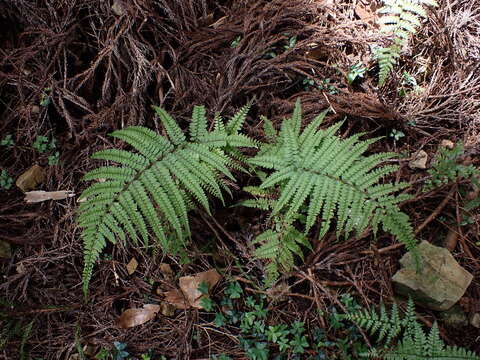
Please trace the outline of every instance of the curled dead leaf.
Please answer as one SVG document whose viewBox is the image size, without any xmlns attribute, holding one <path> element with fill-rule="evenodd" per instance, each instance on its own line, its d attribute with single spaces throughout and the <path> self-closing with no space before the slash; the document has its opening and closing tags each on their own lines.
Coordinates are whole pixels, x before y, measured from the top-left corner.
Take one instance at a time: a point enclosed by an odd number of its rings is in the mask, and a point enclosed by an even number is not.
<svg viewBox="0 0 480 360">
<path fill-rule="evenodd" d="M 117 321 L 117 327 L 124 329 L 141 325 L 153 319 L 160 310 L 160 305 L 154 304 L 146 304 L 141 308 L 134 308 L 125 310 L 122 314 Z"/>
</svg>

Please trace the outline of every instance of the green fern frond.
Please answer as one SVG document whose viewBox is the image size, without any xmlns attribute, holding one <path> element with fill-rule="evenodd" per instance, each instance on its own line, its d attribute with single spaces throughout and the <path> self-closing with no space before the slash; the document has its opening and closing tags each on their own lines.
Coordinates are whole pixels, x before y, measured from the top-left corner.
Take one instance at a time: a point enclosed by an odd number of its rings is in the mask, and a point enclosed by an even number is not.
<svg viewBox="0 0 480 360">
<path fill-rule="evenodd" d="M 439 331 L 436 321 L 427 335 L 420 324 L 416 319 L 413 299 L 409 299 L 406 312 L 402 319 L 399 314 L 398 307 L 394 304 L 389 314 L 382 304 L 379 316 L 375 311 L 364 310 L 354 313 L 346 314 L 345 317 L 364 329 L 372 335 L 378 334 L 378 341 L 385 340 L 383 348 L 379 348 L 373 349 L 366 353 L 360 354 L 362 357 L 379 358 L 389 360 L 410 360 L 414 359 L 429 360 L 447 360 L 451 359 L 476 360 L 480 359 L 475 353 L 463 348 L 448 346 L 441 340 Z M 390 344 L 397 338 L 403 333 L 401 340 L 393 348 Z"/>
<path fill-rule="evenodd" d="M 438 3 L 434 0 L 383 0 L 384 6 L 377 11 L 382 15 L 378 21 L 381 32 L 392 34 L 393 40 L 392 44 L 386 48 L 382 47 L 374 50 L 374 55 L 379 65 L 379 85 L 382 87 L 400 56 L 400 52 L 408 40 L 410 35 L 416 33 L 417 29 L 421 26 L 421 18 L 428 18 L 427 13 L 424 6 L 438 7 Z"/>
<path fill-rule="evenodd" d="M 376 48 L 374 52 L 374 56 L 379 66 L 379 86 L 383 86 L 387 79 L 393 68 L 396 64 L 400 56 L 401 48 L 398 44 L 394 44 L 386 48 L 380 47 Z"/>
<path fill-rule="evenodd" d="M 285 225 L 287 226 L 276 230 L 269 229 L 256 237 L 252 244 L 257 245 L 261 245 L 256 248 L 254 253 L 256 258 L 260 259 L 264 259 L 269 261 L 265 268 L 266 278 L 266 284 L 268 285 L 274 282 L 278 277 L 280 271 L 289 272 L 293 267 L 296 255 L 303 260 L 303 255 L 302 246 L 311 249 L 310 244 L 304 235 L 291 225 Z M 278 228 L 282 227 L 280 220 L 276 224 Z"/>
<path fill-rule="evenodd" d="M 115 243 L 119 237 L 123 242 L 130 237 L 136 244 L 141 239 L 144 246 L 148 246 L 151 238 L 155 239 L 164 251 L 171 252 L 182 247 L 190 236 L 190 230 L 188 220 L 188 211 L 196 201 L 209 212 L 208 196 L 211 195 L 223 201 L 222 190 L 228 190 L 223 181 L 224 177 L 235 180 L 230 170 L 234 160 L 225 149 L 235 150 L 239 147 L 255 146 L 255 142 L 239 132 L 245 120 L 248 107 L 243 108 L 229 121 L 230 127 L 228 133 L 217 117 L 215 130 L 208 132 L 204 107 L 196 106 L 193 111 L 192 120 L 189 127 L 189 141 L 173 118 L 164 110 L 158 107 L 154 108 L 162 123 L 168 136 L 161 136 L 149 129 L 137 126 L 115 131 L 110 135 L 124 141 L 132 147 L 133 151 L 110 149 L 99 151 L 91 157 L 115 163 L 118 165 L 103 166 L 88 172 L 82 179 L 86 181 L 99 180 L 85 189 L 80 197 L 82 201 L 77 211 L 77 221 L 82 230 L 82 237 L 84 245 L 83 291 L 87 293 L 94 265 L 108 242 Z"/>
<path fill-rule="evenodd" d="M 364 155 L 370 145 L 378 139 L 359 141 L 360 133 L 344 140 L 334 135 L 338 125 L 322 130 L 317 128 L 325 114 L 314 120 L 313 126 L 307 126 L 302 132 L 299 118 L 301 111 L 300 103 L 296 103 L 295 118 L 285 120 L 282 125 L 278 141 L 260 150 L 259 154 L 248 161 L 251 165 L 263 167 L 274 171 L 259 185 L 261 189 L 278 189 L 280 194 L 274 205 L 272 213 L 273 217 L 281 215 L 285 224 L 292 224 L 302 210 L 306 215 L 306 225 L 305 232 L 309 231 L 319 216 L 322 221 L 320 225 L 320 236 L 325 235 L 335 217 L 338 234 L 343 233 L 347 235 L 353 231 L 360 235 L 369 225 L 376 231 L 379 226 L 394 235 L 411 250 L 415 247 L 416 241 L 407 215 L 398 210 L 396 193 L 409 185 L 403 183 L 397 184 L 381 183 L 382 178 L 397 170 L 396 166 L 380 166 L 381 162 L 395 156 L 391 153 L 377 154 L 368 156 Z"/>
<path fill-rule="evenodd" d="M 476 360 L 480 359 L 475 353 L 466 349 L 453 346 L 446 346 L 440 338 L 437 324 L 435 321 L 427 337 L 421 326 L 417 322 L 415 333 L 411 336 L 406 335 L 393 350 L 388 350 L 380 356 L 387 360 L 408 360 L 412 359 L 433 360 L 445 360 L 450 359 L 463 360 Z"/>
<path fill-rule="evenodd" d="M 386 310 L 384 305 L 382 304 L 380 308 L 380 315 L 375 311 L 367 310 L 365 309 L 356 313 L 352 313 L 346 314 L 346 318 L 351 321 L 356 323 L 359 326 L 372 335 L 378 335 L 378 341 L 384 340 L 387 345 L 400 334 L 403 329 L 407 324 L 415 322 L 414 304 L 412 300 L 410 299 L 407 306 L 407 316 L 402 320 L 400 317 L 397 304 L 393 304 L 390 314 Z"/>
</svg>

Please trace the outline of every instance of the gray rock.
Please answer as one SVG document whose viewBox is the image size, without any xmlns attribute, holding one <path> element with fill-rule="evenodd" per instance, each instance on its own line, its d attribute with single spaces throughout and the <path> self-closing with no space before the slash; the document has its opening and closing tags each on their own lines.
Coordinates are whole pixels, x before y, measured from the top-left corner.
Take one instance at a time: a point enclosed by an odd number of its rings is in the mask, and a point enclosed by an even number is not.
<svg viewBox="0 0 480 360">
<path fill-rule="evenodd" d="M 412 159 L 409 163 L 409 167 L 412 169 L 426 169 L 426 165 L 428 160 L 428 154 L 423 150 L 421 150 L 414 154 Z"/>
<path fill-rule="evenodd" d="M 421 264 L 422 268 L 417 272 L 414 256 L 410 253 L 405 254 L 400 261 L 403 267 L 392 278 L 396 290 L 400 295 L 407 296 L 411 296 L 415 302 L 425 307 L 435 310 L 448 310 L 462 297 L 473 278 L 473 276 L 459 265 L 448 250 L 444 248 L 435 246 L 425 241 L 424 241 L 416 247 L 422 259 Z"/>
</svg>

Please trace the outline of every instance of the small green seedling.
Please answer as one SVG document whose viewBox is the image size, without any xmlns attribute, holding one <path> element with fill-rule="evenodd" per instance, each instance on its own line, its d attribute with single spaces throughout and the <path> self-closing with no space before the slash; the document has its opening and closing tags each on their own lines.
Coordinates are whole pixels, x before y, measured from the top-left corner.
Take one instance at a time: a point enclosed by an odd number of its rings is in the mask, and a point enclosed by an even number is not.
<svg viewBox="0 0 480 360">
<path fill-rule="evenodd" d="M 309 88 L 314 86 L 315 84 L 315 80 L 309 77 L 305 77 L 302 81 L 302 84 L 304 88 L 304 90 L 308 90 Z"/>
<path fill-rule="evenodd" d="M 349 84 L 351 84 L 358 78 L 363 78 L 363 77 L 367 70 L 363 63 L 360 62 L 356 64 L 351 66 L 350 70 L 347 75 L 347 80 Z"/>
<path fill-rule="evenodd" d="M 206 281 L 202 281 L 199 285 L 197 289 L 205 297 L 202 297 L 200 301 L 200 305 L 207 311 L 213 311 L 215 308 L 215 302 L 208 296 L 209 292 L 209 285 Z"/>
<path fill-rule="evenodd" d="M 121 360 L 125 359 L 130 355 L 129 353 L 125 351 L 125 349 L 127 346 L 127 344 L 125 343 L 115 341 L 114 343 L 114 347 L 113 352 L 114 360 Z"/>
<path fill-rule="evenodd" d="M 206 281 L 202 281 L 199 285 L 198 287 L 198 291 L 202 294 L 204 295 L 208 295 L 209 291 L 209 285 Z"/>
<path fill-rule="evenodd" d="M 33 148 L 37 151 L 41 153 L 43 153 L 54 150 L 56 147 L 56 142 L 53 138 L 50 142 L 48 138 L 49 137 L 38 135 L 35 141 L 32 145 Z"/>
<path fill-rule="evenodd" d="M 238 299 L 242 296 L 243 292 L 243 291 L 239 283 L 237 282 L 233 282 L 229 283 L 225 291 L 225 294 L 229 296 L 230 299 Z"/>
<path fill-rule="evenodd" d="M 107 349 L 103 348 L 101 348 L 99 352 L 95 355 L 95 359 L 98 360 L 123 360 L 128 358 L 130 354 L 124 350 L 127 346 L 127 344 L 125 343 L 115 341 L 114 343 L 114 347 L 111 351 Z M 142 360 L 145 360 L 143 359 L 143 355 L 142 354 Z M 149 358 L 150 357 L 145 358 L 148 360 Z"/>
<path fill-rule="evenodd" d="M 242 37 L 241 36 L 237 36 L 230 44 L 231 49 L 232 48 L 236 48 L 239 44 L 242 39 Z"/>
<path fill-rule="evenodd" d="M 0 175 L 0 188 L 7 190 L 11 188 L 13 184 L 13 179 L 11 178 L 6 170 L 1 170 Z"/>
<path fill-rule="evenodd" d="M 59 153 L 57 150 L 56 152 L 48 157 L 48 164 L 51 165 L 57 165 L 59 160 Z"/>
<path fill-rule="evenodd" d="M 297 37 L 295 36 L 293 36 L 288 39 L 288 44 L 284 45 L 283 49 L 284 48 L 286 50 L 293 49 L 295 46 L 297 42 Z"/>
<path fill-rule="evenodd" d="M 50 104 L 51 100 L 50 93 L 52 89 L 53 88 L 47 87 L 46 89 L 45 87 L 40 97 L 40 106 L 46 107 Z"/>
<path fill-rule="evenodd" d="M 402 131 L 396 129 L 392 129 L 389 135 L 389 137 L 393 138 L 395 142 L 402 138 L 406 136 L 405 135 Z"/>
<path fill-rule="evenodd" d="M 410 89 L 415 94 L 419 94 L 425 90 L 422 87 L 418 85 L 416 78 L 408 73 L 408 72 L 404 71 L 403 74 L 401 85 L 398 90 L 398 92 L 399 96 L 403 97 L 407 95 L 407 91 Z"/>
<path fill-rule="evenodd" d="M 12 136 L 11 134 L 7 134 L 0 142 L 0 146 L 12 146 L 14 145 L 14 141 Z"/>
<path fill-rule="evenodd" d="M 324 90 L 328 91 L 329 94 L 333 95 L 338 94 L 339 91 L 338 90 L 335 86 L 331 84 L 331 79 L 329 78 L 325 78 L 327 79 L 322 80 L 321 84 L 318 86 L 320 90 Z"/>
<path fill-rule="evenodd" d="M 209 297 L 204 297 L 200 300 L 200 304 L 205 310 L 210 312 L 215 310 L 215 302 Z"/>
<path fill-rule="evenodd" d="M 38 135 L 35 140 L 35 141 L 32 145 L 33 148 L 40 153 L 53 152 L 48 157 L 48 164 L 51 165 L 57 165 L 59 160 L 59 152 L 54 150 L 56 150 L 56 141 L 53 137 L 50 141 L 49 138 L 45 136 Z"/>
</svg>

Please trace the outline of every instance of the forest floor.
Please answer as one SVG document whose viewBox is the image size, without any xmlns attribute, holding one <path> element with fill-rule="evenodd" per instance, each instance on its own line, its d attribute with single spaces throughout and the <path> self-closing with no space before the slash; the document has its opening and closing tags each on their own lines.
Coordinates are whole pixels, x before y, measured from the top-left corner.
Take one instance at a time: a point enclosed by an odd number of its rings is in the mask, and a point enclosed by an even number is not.
<svg viewBox="0 0 480 360">
<path fill-rule="evenodd" d="M 480 143 L 480 0 L 443 0 L 412 39 L 384 87 L 378 88 L 377 67 L 370 48 L 386 41 L 375 22 L 377 3 L 365 0 L 257 0 L 142 0 L 126 1 L 72 0 L 0 1 L 0 141 L 0 168 L 4 182 L 0 191 L 0 246 L 10 248 L 1 260 L 0 303 L 3 327 L 0 359 L 78 359 L 115 353 L 114 342 L 134 356 L 155 359 L 207 359 L 220 354 L 240 359 L 246 355 L 238 340 L 239 326 L 214 327 L 214 314 L 203 309 L 172 310 L 166 306 L 153 320 L 129 329 L 119 329 L 117 320 L 125 310 L 151 303 L 164 304 L 163 292 L 176 288 L 178 278 L 217 268 L 223 278 L 213 290 L 213 300 L 237 290 L 264 302 L 268 313 L 267 324 L 303 322 L 307 338 L 318 345 L 318 329 L 325 331 L 323 351 L 310 346 L 302 356 L 288 353 L 289 358 L 356 358 L 359 341 L 345 325 L 333 324 L 332 312 L 357 304 L 371 308 L 393 300 L 392 276 L 399 268 L 399 259 L 405 252 L 389 234 L 337 241 L 333 231 L 321 241 L 311 239 L 313 251 L 273 288 L 265 289 L 262 284 L 262 263 L 252 258 L 251 239 L 260 232 L 265 219 L 261 213 L 240 207 L 225 207 L 212 203 L 213 218 L 202 212 L 191 212 L 192 241 L 187 250 L 189 260 L 145 252 L 132 246 L 109 247 L 94 269 L 88 302 L 84 301 L 82 290 L 83 249 L 75 219 L 77 197 L 26 204 L 23 192 L 11 183 L 35 164 L 41 167 L 45 177 L 36 190 L 73 192 L 78 195 L 87 185 L 79 179 L 99 164 L 88 157 L 96 151 L 114 145 L 109 133 L 132 124 L 158 129 L 151 105 L 162 106 L 185 127 L 194 105 L 206 105 L 210 119 L 217 111 L 226 117 L 253 100 L 244 132 L 259 140 L 264 135 L 259 116 L 266 116 L 276 124 L 292 113 L 296 98 L 301 98 L 305 122 L 331 106 L 326 125 L 345 119 L 341 135 L 365 132 L 368 137 L 383 136 L 370 150 L 401 153 L 400 169 L 394 178 L 410 183 L 413 198 L 401 206 L 409 216 L 419 239 L 442 245 L 447 236 L 453 237 L 453 257 L 475 277 L 459 303 L 466 315 L 480 312 L 480 218 L 478 212 L 470 214 L 468 223 L 459 221 L 467 184 L 460 181 L 421 191 L 429 172 L 408 165 L 415 153 L 424 149 L 430 164 L 443 140 L 464 144 L 465 151 L 461 160 L 479 166 Z M 417 307 L 418 315 L 427 326 L 438 320 L 444 342 L 480 352 L 480 330 L 469 324 L 450 326 L 437 312 Z M 247 197 L 241 188 L 251 183 L 248 175 L 239 173 L 240 185 L 226 205 L 233 205 Z M 350 83 L 347 78 L 357 64 L 363 64 L 356 79 Z M 126 266 L 133 257 L 139 263 L 135 269 Z M 273 359 L 279 348 L 271 345 L 269 355 Z"/>
</svg>

